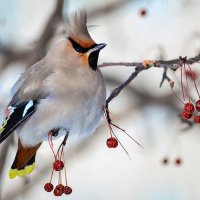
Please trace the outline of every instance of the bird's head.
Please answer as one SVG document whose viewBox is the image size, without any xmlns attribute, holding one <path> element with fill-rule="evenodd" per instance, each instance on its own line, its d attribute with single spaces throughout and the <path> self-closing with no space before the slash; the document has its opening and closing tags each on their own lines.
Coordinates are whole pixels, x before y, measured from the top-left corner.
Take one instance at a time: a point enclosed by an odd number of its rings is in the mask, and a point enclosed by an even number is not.
<svg viewBox="0 0 200 200">
<path fill-rule="evenodd" d="M 67 44 L 67 50 L 70 55 L 75 59 L 81 63 L 88 65 L 94 70 L 98 69 L 97 68 L 97 63 L 100 50 L 104 48 L 107 45 L 103 43 L 97 44 L 96 44 L 89 34 L 87 27 L 87 20 L 86 11 L 81 11 L 74 13 L 69 19 L 67 25 L 67 36 L 66 40 Z"/>
</svg>

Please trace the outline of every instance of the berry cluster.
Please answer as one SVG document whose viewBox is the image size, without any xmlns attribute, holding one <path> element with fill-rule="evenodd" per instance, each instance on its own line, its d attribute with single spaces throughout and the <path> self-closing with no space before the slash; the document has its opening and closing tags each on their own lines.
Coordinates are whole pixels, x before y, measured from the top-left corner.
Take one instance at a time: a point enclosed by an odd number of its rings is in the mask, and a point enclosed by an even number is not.
<svg viewBox="0 0 200 200">
<path fill-rule="evenodd" d="M 195 111 L 195 109 L 196 107 L 196 111 L 199 112 L 200 112 L 200 101 L 199 99 L 196 103 L 196 106 L 193 105 L 193 103 L 189 102 L 185 104 L 184 103 L 184 108 L 182 114 L 181 112 L 181 117 L 185 120 L 191 119 Z M 200 123 L 200 116 L 198 115 L 194 115 L 194 123 Z"/>
<path fill-rule="evenodd" d="M 54 193 L 55 196 L 62 196 L 60 195 L 64 194 L 68 195 L 72 193 L 72 191 L 71 187 L 62 185 L 63 184 L 58 184 L 55 188 L 55 190 L 53 184 L 49 182 L 50 183 L 46 183 L 44 186 L 45 191 L 50 192 L 54 189 L 53 193 Z"/>
<path fill-rule="evenodd" d="M 176 93 L 174 93 L 175 95 L 184 106 L 181 115 L 182 119 L 187 120 L 191 119 L 193 115 L 194 124 L 195 123 L 200 123 L 200 115 L 196 113 L 200 112 L 200 95 L 198 90 L 197 85 L 195 81 L 197 77 L 195 73 L 192 70 L 188 61 L 187 62 L 187 57 L 181 58 L 183 57 L 180 57 L 181 65 L 180 64 L 181 74 L 181 80 L 182 94 L 183 100 L 182 100 L 178 97 Z M 196 102 L 194 107 L 194 105 L 191 99 L 190 84 L 191 86 L 190 79 L 193 83 L 198 96 L 198 100 Z M 183 81 L 183 73 L 184 71 L 185 78 Z M 185 85 L 184 83 L 185 81 Z"/>
<path fill-rule="evenodd" d="M 176 166 L 180 166 L 183 162 L 181 158 L 179 157 L 177 157 L 174 162 L 174 163 Z M 169 159 L 167 158 L 163 158 L 162 163 L 164 165 L 168 165 L 169 163 Z"/>
<path fill-rule="evenodd" d="M 61 196 L 64 194 L 68 195 L 72 193 L 72 188 L 67 185 L 66 171 L 65 164 L 62 160 L 63 159 L 64 161 L 64 148 L 67 138 L 68 135 L 66 135 L 63 141 L 59 147 L 57 152 L 56 155 L 53 149 L 52 134 L 52 132 L 49 132 L 49 144 L 53 153 L 54 157 L 55 160 L 53 164 L 53 168 L 50 180 L 50 182 L 46 183 L 44 186 L 44 190 L 47 192 L 53 192 L 55 196 Z M 54 187 L 52 183 L 52 179 L 53 177 L 54 171 L 56 171 L 59 173 L 58 184 L 54 189 Z M 62 183 L 61 171 L 63 170 L 64 169 L 66 185 L 64 186 Z"/>
</svg>

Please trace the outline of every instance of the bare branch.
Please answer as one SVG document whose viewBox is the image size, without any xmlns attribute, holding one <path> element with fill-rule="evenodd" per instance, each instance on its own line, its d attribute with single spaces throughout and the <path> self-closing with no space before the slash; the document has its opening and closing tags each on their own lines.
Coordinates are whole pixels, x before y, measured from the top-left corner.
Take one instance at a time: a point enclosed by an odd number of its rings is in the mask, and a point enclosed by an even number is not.
<svg viewBox="0 0 200 200">
<path fill-rule="evenodd" d="M 143 67 L 142 63 L 138 62 L 129 62 L 131 63 L 127 62 L 110 62 L 106 63 L 103 63 L 97 66 L 100 68 L 111 66 L 122 66 L 133 67 L 137 67 L 142 68 Z"/>
<path fill-rule="evenodd" d="M 174 71 L 177 70 L 182 63 L 181 59 L 179 58 L 180 59 L 175 59 L 167 61 L 163 60 L 160 60 L 154 61 L 154 65 L 151 66 L 162 68 L 169 68 Z M 131 67 L 144 68 L 144 64 L 141 62 L 106 62 L 108 63 L 103 63 L 99 65 L 97 65 L 101 68 L 111 66 L 124 66 Z M 197 55 L 197 56 L 190 58 L 187 59 L 187 63 L 192 64 L 200 61 L 200 54 Z M 151 67 L 150 65 L 149 67 Z"/>
<path fill-rule="evenodd" d="M 114 89 L 108 98 L 107 97 L 106 103 L 106 107 L 108 107 L 108 105 L 117 95 L 118 97 L 118 95 L 131 81 L 136 78 L 139 73 L 145 69 L 146 68 L 137 68 L 136 67 L 135 72 L 133 72 L 129 78 L 123 83 L 118 87 Z"/>
<path fill-rule="evenodd" d="M 200 61 L 200 54 L 198 54 L 198 55 L 192 58 L 187 59 L 187 57 L 179 57 L 179 59 L 176 59 L 167 61 L 161 60 L 157 61 L 153 61 L 135 62 L 130 62 L 132 63 L 124 62 L 115 62 L 103 63 L 99 65 L 97 65 L 101 68 L 111 66 L 121 66 L 136 67 L 135 70 L 127 80 L 118 87 L 113 90 L 113 91 L 107 99 L 106 102 L 106 106 L 108 109 L 108 104 L 116 97 L 117 97 L 122 90 L 134 79 L 135 79 L 140 72 L 147 69 L 151 67 L 155 67 L 164 68 L 164 71 L 162 80 L 160 85 L 161 87 L 165 79 L 166 80 L 169 82 L 171 88 L 173 88 L 174 84 L 174 81 L 170 79 L 167 75 L 167 69 L 170 69 L 174 71 L 176 70 L 185 62 L 192 64 L 196 62 Z"/>
</svg>

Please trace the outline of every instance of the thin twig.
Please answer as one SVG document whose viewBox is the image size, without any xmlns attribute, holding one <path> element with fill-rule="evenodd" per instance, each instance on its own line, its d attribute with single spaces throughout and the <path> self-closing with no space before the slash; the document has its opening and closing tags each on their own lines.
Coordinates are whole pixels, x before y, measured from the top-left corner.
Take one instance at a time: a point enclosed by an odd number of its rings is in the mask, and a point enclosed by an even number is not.
<svg viewBox="0 0 200 200">
<path fill-rule="evenodd" d="M 131 81 L 136 78 L 138 74 L 144 70 L 144 68 L 137 68 L 136 67 L 135 72 L 133 72 L 129 78 L 123 83 L 118 87 L 114 89 L 108 98 L 107 97 L 106 104 L 106 108 L 108 108 L 108 104 L 117 96 L 118 96 L 118 95 Z"/>
</svg>

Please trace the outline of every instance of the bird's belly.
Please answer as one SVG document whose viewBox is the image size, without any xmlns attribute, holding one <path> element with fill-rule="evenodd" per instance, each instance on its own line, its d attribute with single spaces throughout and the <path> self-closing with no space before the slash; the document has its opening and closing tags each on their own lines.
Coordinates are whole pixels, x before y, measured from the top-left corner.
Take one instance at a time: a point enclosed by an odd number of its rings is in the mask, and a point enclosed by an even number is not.
<svg viewBox="0 0 200 200">
<path fill-rule="evenodd" d="M 50 130 L 59 128 L 68 130 L 70 135 L 81 135 L 86 136 L 94 132 L 98 126 L 101 120 L 103 113 L 102 108 L 105 103 L 106 97 L 106 90 L 104 81 L 102 75 L 100 71 L 95 72 L 91 71 L 91 74 L 87 72 L 85 79 L 79 77 L 76 79 L 77 83 L 71 84 L 67 82 L 61 86 L 58 84 L 54 84 L 57 86 L 51 91 L 53 95 L 46 98 L 47 99 L 40 100 L 40 103 L 37 108 L 35 113 L 17 130 L 22 143 L 27 146 L 32 146 L 37 144 L 43 141 L 48 139 L 48 133 Z M 60 80 L 55 79 L 56 83 Z M 63 77 L 58 77 L 61 79 Z"/>
<path fill-rule="evenodd" d="M 68 102 L 66 102 L 66 105 L 59 106 L 59 103 L 45 102 L 41 103 L 37 110 L 27 122 L 21 127 L 17 131 L 21 140 L 24 145 L 29 146 L 33 146 L 39 143 L 48 139 L 48 132 L 53 129 L 58 128 L 65 129 L 69 131 L 69 135 L 74 135 L 76 134 L 84 136 L 91 135 L 89 134 L 93 133 L 98 126 L 101 120 L 103 114 L 102 109 L 103 104 L 90 99 L 79 103 L 75 103 L 71 104 Z M 58 137 L 65 133 L 63 132 L 59 132 Z"/>
<path fill-rule="evenodd" d="M 69 130 L 71 136 L 76 134 L 81 135 L 85 135 L 85 136 L 89 135 L 95 131 L 95 130 L 98 126 L 101 120 L 102 114 L 103 114 L 102 109 L 103 104 L 101 106 L 96 104 L 96 103 L 91 101 L 87 101 L 81 108 L 77 109 L 74 113 L 69 116 L 71 117 L 69 117 L 66 112 L 66 116 L 60 125 L 65 128 Z"/>
</svg>

